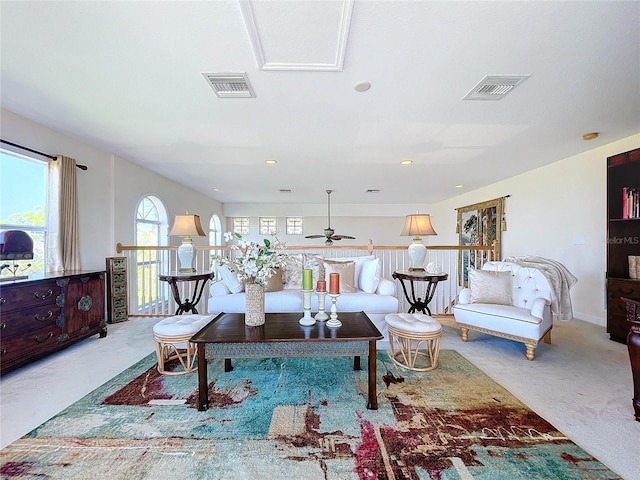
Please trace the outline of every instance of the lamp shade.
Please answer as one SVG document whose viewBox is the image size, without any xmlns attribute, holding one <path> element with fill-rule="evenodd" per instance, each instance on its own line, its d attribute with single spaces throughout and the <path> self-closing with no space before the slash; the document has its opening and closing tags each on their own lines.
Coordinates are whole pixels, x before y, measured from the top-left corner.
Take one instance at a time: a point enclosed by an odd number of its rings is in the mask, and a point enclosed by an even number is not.
<svg viewBox="0 0 640 480">
<path fill-rule="evenodd" d="M 424 263 L 426 258 L 427 252 L 426 248 L 422 242 L 421 235 L 437 235 L 431 223 L 429 214 L 412 214 L 406 216 L 405 224 L 400 236 L 414 236 L 413 242 L 408 248 L 408 254 L 411 266 L 409 270 L 424 270 Z"/>
<path fill-rule="evenodd" d="M 191 236 L 206 236 L 200 222 L 200 217 L 197 215 L 176 215 L 173 227 L 168 235 L 175 236 L 179 236 L 183 237 L 183 242 L 178 248 L 177 253 L 180 266 L 179 271 L 184 273 L 196 271 L 193 267 L 193 262 L 195 254 L 195 249 L 192 243 Z"/>
<path fill-rule="evenodd" d="M 200 217 L 197 215 L 176 215 L 175 217 L 174 224 L 169 234 L 171 236 L 180 236 L 184 237 L 199 236 L 206 236 L 200 222 Z"/>
<path fill-rule="evenodd" d="M 401 233 L 401 236 L 410 236 L 433 235 L 437 235 L 431 223 L 429 214 L 412 214 L 406 216 L 404 227 Z"/>
</svg>

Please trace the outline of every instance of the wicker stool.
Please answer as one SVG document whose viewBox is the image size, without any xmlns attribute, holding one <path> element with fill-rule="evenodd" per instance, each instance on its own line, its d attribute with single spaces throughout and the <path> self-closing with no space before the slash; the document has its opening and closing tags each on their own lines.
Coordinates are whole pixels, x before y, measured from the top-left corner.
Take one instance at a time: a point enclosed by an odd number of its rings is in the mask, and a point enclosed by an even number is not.
<svg viewBox="0 0 640 480">
<path fill-rule="evenodd" d="M 388 325 L 389 340 L 392 360 L 400 367 L 416 371 L 427 371 L 437 368 L 442 330 L 441 324 L 428 315 L 416 313 L 387 314 L 385 318 Z M 426 366 L 416 366 L 416 361 L 421 356 L 428 359 Z M 426 347 L 422 351 L 420 347 Z"/>
<path fill-rule="evenodd" d="M 213 319 L 213 315 L 203 315 L 191 314 L 189 315 L 179 315 L 166 318 L 154 325 L 153 332 L 158 363 L 158 372 L 167 375 L 177 375 L 194 372 L 198 368 L 194 367 L 196 356 L 196 345 L 189 342 L 190 338 Z M 172 371 L 165 370 L 165 362 L 177 358 L 182 366 L 182 370 Z"/>
</svg>

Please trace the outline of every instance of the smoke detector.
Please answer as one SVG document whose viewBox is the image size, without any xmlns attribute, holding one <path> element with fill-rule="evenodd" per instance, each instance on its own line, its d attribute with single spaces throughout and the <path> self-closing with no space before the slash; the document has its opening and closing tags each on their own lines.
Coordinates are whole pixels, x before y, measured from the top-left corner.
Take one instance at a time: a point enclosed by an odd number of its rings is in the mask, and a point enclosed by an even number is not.
<svg viewBox="0 0 640 480">
<path fill-rule="evenodd" d="M 219 74 L 211 73 L 203 73 L 203 75 L 216 94 L 220 98 L 255 98 L 255 94 L 245 73 L 223 73 Z"/>
<path fill-rule="evenodd" d="M 524 75 L 487 75 L 469 92 L 463 98 L 463 100 L 500 100 L 525 80 L 531 76 L 529 73 Z"/>
</svg>

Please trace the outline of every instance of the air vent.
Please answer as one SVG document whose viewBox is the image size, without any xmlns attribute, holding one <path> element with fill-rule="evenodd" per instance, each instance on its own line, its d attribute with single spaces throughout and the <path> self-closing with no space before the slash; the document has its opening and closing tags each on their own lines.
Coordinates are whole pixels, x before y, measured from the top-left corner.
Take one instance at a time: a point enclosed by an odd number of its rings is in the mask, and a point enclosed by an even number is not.
<svg viewBox="0 0 640 480">
<path fill-rule="evenodd" d="M 379 193 L 380 191 L 380 189 L 368 189 L 364 192 L 367 193 Z"/>
<path fill-rule="evenodd" d="M 530 77 L 528 73 L 527 75 L 487 75 L 468 93 L 463 98 L 463 100 L 500 100 L 526 79 Z"/>
<path fill-rule="evenodd" d="M 279 192 L 282 193 L 293 193 L 293 190 L 291 189 L 280 189 Z"/>
<path fill-rule="evenodd" d="M 210 73 L 203 73 L 203 75 L 214 91 L 219 98 L 255 98 L 255 94 L 247 78 L 246 74 L 242 73 L 233 74 L 233 73 L 218 74 Z"/>
</svg>

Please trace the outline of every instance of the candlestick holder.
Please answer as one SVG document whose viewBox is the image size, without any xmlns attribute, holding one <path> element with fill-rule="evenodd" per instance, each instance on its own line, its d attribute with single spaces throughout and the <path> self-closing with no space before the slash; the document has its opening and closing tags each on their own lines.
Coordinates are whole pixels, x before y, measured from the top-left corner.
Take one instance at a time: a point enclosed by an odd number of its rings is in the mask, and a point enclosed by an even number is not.
<svg viewBox="0 0 640 480">
<path fill-rule="evenodd" d="M 311 296 L 314 290 L 302 290 L 303 296 L 303 308 L 304 312 L 303 317 L 299 320 L 299 324 L 305 326 L 310 326 L 315 325 L 316 321 L 311 315 Z"/>
<path fill-rule="evenodd" d="M 315 320 L 320 321 L 325 321 L 329 319 L 329 315 L 325 311 L 325 303 L 326 291 L 316 291 L 318 299 L 318 313 L 314 316 Z"/>
<path fill-rule="evenodd" d="M 329 297 L 331 298 L 330 319 L 325 323 L 329 327 L 340 327 L 342 324 L 338 319 L 336 302 L 340 294 L 335 294 L 329 293 Z"/>
</svg>

